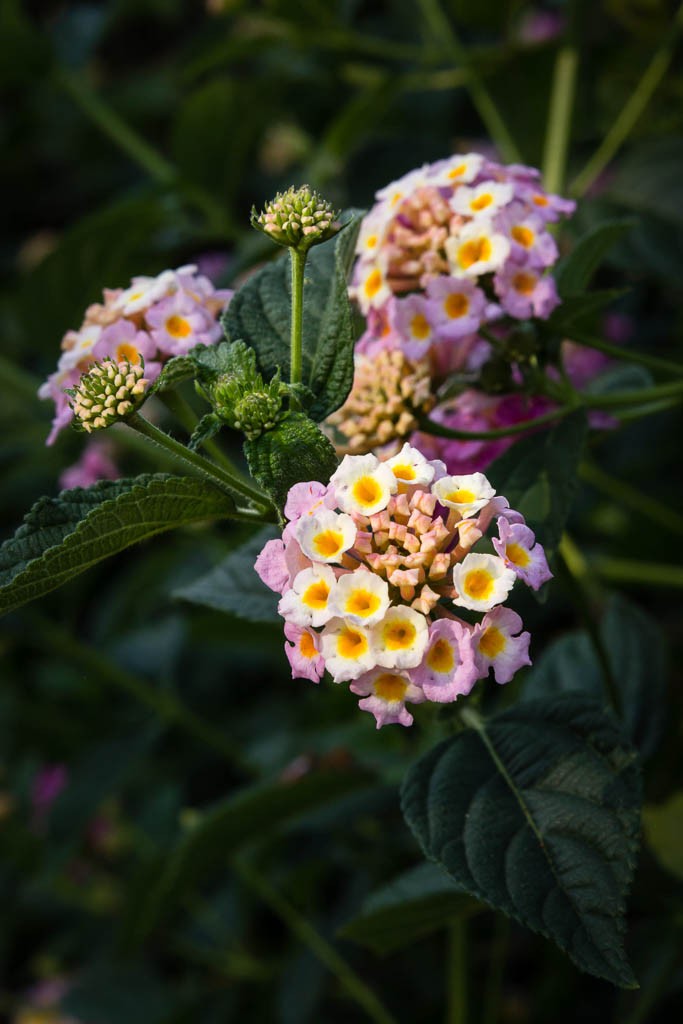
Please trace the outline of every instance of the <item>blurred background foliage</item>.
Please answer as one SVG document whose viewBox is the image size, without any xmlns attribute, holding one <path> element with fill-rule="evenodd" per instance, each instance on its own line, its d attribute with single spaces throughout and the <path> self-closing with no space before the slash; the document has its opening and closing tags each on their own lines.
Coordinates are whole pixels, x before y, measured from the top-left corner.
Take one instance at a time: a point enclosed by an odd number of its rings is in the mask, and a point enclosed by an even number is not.
<svg viewBox="0 0 683 1024">
<path fill-rule="evenodd" d="M 543 605 L 530 598 L 518 607 L 532 633 L 536 657 L 578 659 L 571 631 L 604 610 L 615 587 L 656 622 L 636 657 L 657 696 L 669 678 L 666 711 L 646 776 L 645 847 L 632 898 L 628 947 L 642 988 L 627 994 L 579 973 L 553 946 L 473 903 L 458 901 L 442 878 L 425 867 L 399 812 L 396 785 L 408 764 L 444 730 L 442 718 L 419 713 L 414 729 L 376 732 L 342 689 L 289 681 L 277 622 L 250 623 L 185 604 L 176 594 L 248 536 L 234 527 L 186 530 L 132 551 L 2 622 L 0 707 L 0 1015 L 23 1024 L 59 1020 L 53 1004 L 85 1024 L 258 1021 L 286 1024 L 365 1020 L 430 1022 L 444 1019 L 450 927 L 467 919 L 472 1022 L 667 1021 L 683 1008 L 682 901 L 680 537 L 683 532 L 679 411 L 674 408 L 624 426 L 593 441 L 570 524 L 574 570 L 590 597 L 587 605 L 560 579 Z M 309 182 L 340 206 L 368 207 L 377 188 L 423 162 L 472 148 L 546 167 L 559 189 L 582 199 L 561 243 L 614 215 L 635 217 L 633 228 L 611 253 L 594 284 L 627 291 L 614 307 L 628 325 L 628 345 L 681 360 L 683 245 L 683 79 L 679 5 L 659 0 L 531 4 L 520 0 L 196 0 L 110 0 L 107 4 L 1 1 L 0 5 L 3 205 L 0 384 L 2 523 L 7 536 L 38 495 L 56 493 L 58 477 L 81 449 L 75 435 L 44 448 L 51 410 L 34 393 L 57 360 L 60 339 L 105 286 L 124 286 L 131 276 L 197 261 L 228 285 L 270 252 L 248 226 L 249 209 L 291 183 Z M 566 164 L 548 142 L 549 106 L 558 57 L 579 61 Z M 589 163 L 635 95 L 647 99 L 605 167 Z M 485 696 L 491 704 L 512 700 L 526 685 L 522 674 L 511 686 Z M 125 471 L 151 468 L 146 454 L 128 449 Z M 670 673 L 665 671 L 663 634 L 668 637 Z"/>
</svg>

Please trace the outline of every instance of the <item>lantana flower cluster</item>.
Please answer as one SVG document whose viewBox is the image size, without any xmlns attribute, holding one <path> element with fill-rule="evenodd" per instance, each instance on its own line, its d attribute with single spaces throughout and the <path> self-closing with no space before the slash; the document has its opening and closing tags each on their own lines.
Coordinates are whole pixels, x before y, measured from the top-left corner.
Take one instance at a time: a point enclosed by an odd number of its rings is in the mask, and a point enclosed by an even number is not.
<svg viewBox="0 0 683 1024">
<path fill-rule="evenodd" d="M 357 245 L 357 259 L 350 291 L 367 320 L 367 328 L 356 348 L 356 382 L 347 402 L 329 421 L 340 452 L 382 451 L 392 455 L 404 440 L 412 437 L 420 417 L 434 407 L 437 390 L 452 373 L 481 384 L 483 368 L 522 320 L 547 318 L 560 302 L 551 270 L 559 255 L 549 225 L 574 211 L 576 203 L 543 190 L 537 169 L 519 165 L 504 166 L 475 153 L 456 155 L 413 171 L 377 192 L 377 201 L 363 221 Z M 513 394 L 488 393 L 463 384 L 461 393 L 450 399 L 445 411 L 438 405 L 432 415 L 446 426 L 461 430 L 490 430 L 533 417 L 552 407 L 551 400 L 531 398 L 513 388 Z M 444 447 L 450 472 L 462 472 L 478 464 L 466 455 L 460 463 L 458 447 L 432 439 L 431 451 Z M 386 382 L 380 364 L 388 351 L 401 353 L 402 371 L 399 389 Z M 482 469 L 508 441 L 499 444 L 477 468 Z M 407 378 L 420 381 L 421 387 L 412 390 L 404 384 Z M 520 386 L 523 378 L 513 366 L 513 385 Z M 423 383 L 427 376 L 431 385 L 426 400 Z M 381 411 L 389 406 L 394 412 L 387 418 Z"/>
<path fill-rule="evenodd" d="M 269 540 L 257 558 L 255 569 L 265 584 L 282 596 L 277 609 L 285 621 L 286 651 L 294 676 L 318 682 L 326 670 L 336 683 L 348 682 L 353 693 L 361 696 L 360 707 L 374 714 L 378 728 L 388 723 L 413 724 L 406 703 L 447 703 L 469 693 L 477 680 L 486 677 L 492 667 L 497 683 L 507 683 L 521 665 L 529 664 L 529 637 L 518 614 L 503 604 L 517 579 L 536 590 L 551 576 L 543 549 L 520 513 L 513 510 L 482 473 L 450 475 L 441 461 L 426 459 L 420 451 L 406 443 L 397 455 L 383 463 L 373 454 L 345 457 L 327 485 L 317 482 L 298 483 L 290 490 L 284 512 L 288 521 L 281 539 Z M 498 534 L 479 545 L 493 523 Z M 464 609 L 470 622 L 458 615 Z"/>
<path fill-rule="evenodd" d="M 197 273 L 197 266 L 187 265 L 174 270 L 166 270 L 154 277 L 136 276 L 126 289 L 104 289 L 103 302 L 89 306 L 80 329 L 67 331 L 61 343 L 62 352 L 56 370 L 39 389 L 39 397 L 54 400 L 56 411 L 47 444 L 53 444 L 60 431 L 72 420 L 72 411 L 65 390 L 74 388 L 91 365 L 106 359 L 144 366 L 145 378 L 151 382 L 158 376 L 164 363 L 173 356 L 185 354 L 197 344 L 212 345 L 222 337 L 218 317 L 233 295 L 230 290 L 216 289 L 208 278 Z"/>
</svg>

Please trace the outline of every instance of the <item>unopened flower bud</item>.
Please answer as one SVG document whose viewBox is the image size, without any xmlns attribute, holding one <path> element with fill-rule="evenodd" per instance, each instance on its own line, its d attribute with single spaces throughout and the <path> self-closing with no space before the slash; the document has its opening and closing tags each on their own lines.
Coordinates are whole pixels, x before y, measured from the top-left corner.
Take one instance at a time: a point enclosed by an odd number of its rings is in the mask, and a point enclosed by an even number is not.
<svg viewBox="0 0 683 1024">
<path fill-rule="evenodd" d="M 118 362 L 107 359 L 92 366 L 81 378 L 77 386 L 67 391 L 76 427 L 89 433 L 95 430 L 104 429 L 132 414 L 144 401 L 149 381 L 143 377 L 144 369 L 143 364 L 133 364 L 127 361 Z"/>
<path fill-rule="evenodd" d="M 338 218 L 341 211 L 335 211 L 331 205 L 317 193 L 305 185 L 298 188 L 292 187 L 283 193 L 278 193 L 274 199 L 267 203 L 263 211 L 259 214 L 253 207 L 251 218 L 251 225 L 270 237 L 280 245 L 293 248 L 300 252 L 306 252 L 312 245 L 322 243 L 335 235 L 341 228 Z"/>
</svg>

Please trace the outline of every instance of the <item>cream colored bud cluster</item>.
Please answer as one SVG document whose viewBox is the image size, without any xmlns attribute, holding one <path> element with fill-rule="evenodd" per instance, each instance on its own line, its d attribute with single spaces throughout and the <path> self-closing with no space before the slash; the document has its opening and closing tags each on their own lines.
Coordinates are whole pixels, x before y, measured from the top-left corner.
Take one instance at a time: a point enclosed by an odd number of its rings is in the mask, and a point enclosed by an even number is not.
<svg viewBox="0 0 683 1024">
<path fill-rule="evenodd" d="M 338 218 L 340 211 L 335 211 L 331 205 L 317 193 L 305 185 L 298 188 L 293 187 L 282 193 L 278 193 L 274 199 L 266 204 L 265 209 L 259 214 L 254 207 L 251 218 L 252 226 L 268 235 L 279 244 L 305 251 L 311 246 L 325 241 L 335 235 L 340 229 Z"/>
<path fill-rule="evenodd" d="M 79 384 L 69 391 L 71 408 L 73 412 L 75 424 L 87 432 L 106 428 L 130 415 L 143 401 L 149 381 L 143 377 L 144 369 L 142 364 L 133 364 L 127 361 L 104 360 L 90 368 L 81 378 Z"/>
</svg>

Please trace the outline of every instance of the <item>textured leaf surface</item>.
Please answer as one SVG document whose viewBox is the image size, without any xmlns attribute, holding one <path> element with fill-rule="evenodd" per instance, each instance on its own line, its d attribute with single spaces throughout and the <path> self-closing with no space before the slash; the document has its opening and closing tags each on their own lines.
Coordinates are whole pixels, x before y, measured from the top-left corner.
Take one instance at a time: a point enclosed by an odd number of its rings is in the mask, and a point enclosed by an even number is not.
<svg viewBox="0 0 683 1024">
<path fill-rule="evenodd" d="M 259 531 L 245 544 L 231 553 L 212 570 L 192 583 L 174 592 L 175 597 L 231 614 L 243 619 L 256 622 L 276 622 L 281 621 L 277 612 L 278 596 L 263 585 L 254 569 L 255 559 L 267 541 L 281 535 L 273 526 Z"/>
<path fill-rule="evenodd" d="M 522 512 L 542 543 L 551 549 L 557 546 L 564 528 L 577 486 L 577 469 L 587 432 L 586 415 L 580 410 L 568 416 L 549 431 L 539 432 L 518 442 L 489 467 L 487 474 L 499 493 L 504 494 L 512 507 Z"/>
<path fill-rule="evenodd" d="M 5 613 L 56 588 L 103 559 L 131 545 L 154 535 L 179 526 L 227 516 L 235 508 L 232 499 L 207 482 L 187 477 L 156 474 L 129 479 L 101 482 L 91 488 L 63 492 L 55 498 L 43 498 L 34 505 L 13 538 L 5 542 L 0 549 L 0 614 Z"/>
<path fill-rule="evenodd" d="M 381 955 L 406 947 L 422 937 L 446 926 L 455 918 L 476 911 L 477 903 L 435 864 L 423 863 L 403 874 L 372 894 L 365 903 L 360 913 L 340 930 L 340 936 L 349 939 Z"/>
<path fill-rule="evenodd" d="M 632 878 L 638 846 L 640 778 L 637 757 L 612 718 L 605 715 L 598 704 L 579 697 L 567 696 L 522 704 L 438 745 L 411 768 L 402 787 L 403 813 L 428 857 L 444 866 L 454 880 L 468 892 L 556 942 L 580 968 L 625 988 L 636 984 L 623 950 L 625 900 Z"/>
<path fill-rule="evenodd" d="M 315 480 L 327 483 L 337 467 L 338 462 L 334 447 L 313 421 L 303 414 L 290 412 L 271 430 L 265 432 L 254 440 L 245 442 L 244 451 L 251 475 L 268 494 L 280 509 L 284 506 L 289 489 L 298 482 Z"/>
<path fill-rule="evenodd" d="M 318 423 L 342 404 L 350 391 L 353 378 L 354 323 L 347 292 L 347 283 L 360 217 L 352 211 L 350 223 L 334 240 L 311 249 L 306 265 L 304 292 L 304 327 L 302 361 L 302 382 L 310 391 L 312 396 L 305 410 Z M 270 380 L 279 366 L 284 380 L 290 380 L 290 315 L 291 299 L 290 256 L 286 253 L 253 275 L 233 298 L 222 319 L 225 331 L 231 341 L 242 339 L 256 350 L 259 367 L 266 380 Z"/>
<path fill-rule="evenodd" d="M 595 227 L 579 240 L 570 254 L 559 266 L 556 275 L 558 290 L 561 297 L 584 292 L 604 256 L 611 248 L 633 225 L 633 220 L 616 220 L 606 222 Z"/>
<path fill-rule="evenodd" d="M 196 370 L 195 360 L 189 355 L 172 357 L 163 367 L 158 377 L 150 387 L 150 393 L 163 392 L 173 389 L 185 381 L 194 377 Z"/>
<path fill-rule="evenodd" d="M 622 597 L 616 595 L 611 598 L 600 626 L 600 635 L 622 702 L 622 723 L 629 738 L 644 759 L 653 756 L 661 736 L 666 708 L 667 670 L 664 638 L 658 624 L 646 613 Z M 609 699 L 600 662 L 588 635 L 582 632 L 574 632 L 559 638 L 545 650 L 525 681 L 523 699 L 549 698 L 555 695 L 582 692 L 609 706 Z"/>
<path fill-rule="evenodd" d="M 140 941 L 183 900 L 194 886 L 206 880 L 213 872 L 225 870 L 228 858 L 250 842 L 260 839 L 293 820 L 367 786 L 369 777 L 358 771 L 315 772 L 295 781 L 260 784 L 243 790 L 223 801 L 203 816 L 196 825 L 165 858 L 161 876 L 156 871 L 153 883 L 141 905 L 132 908 L 133 913 L 126 926 L 127 941 Z"/>
</svg>

